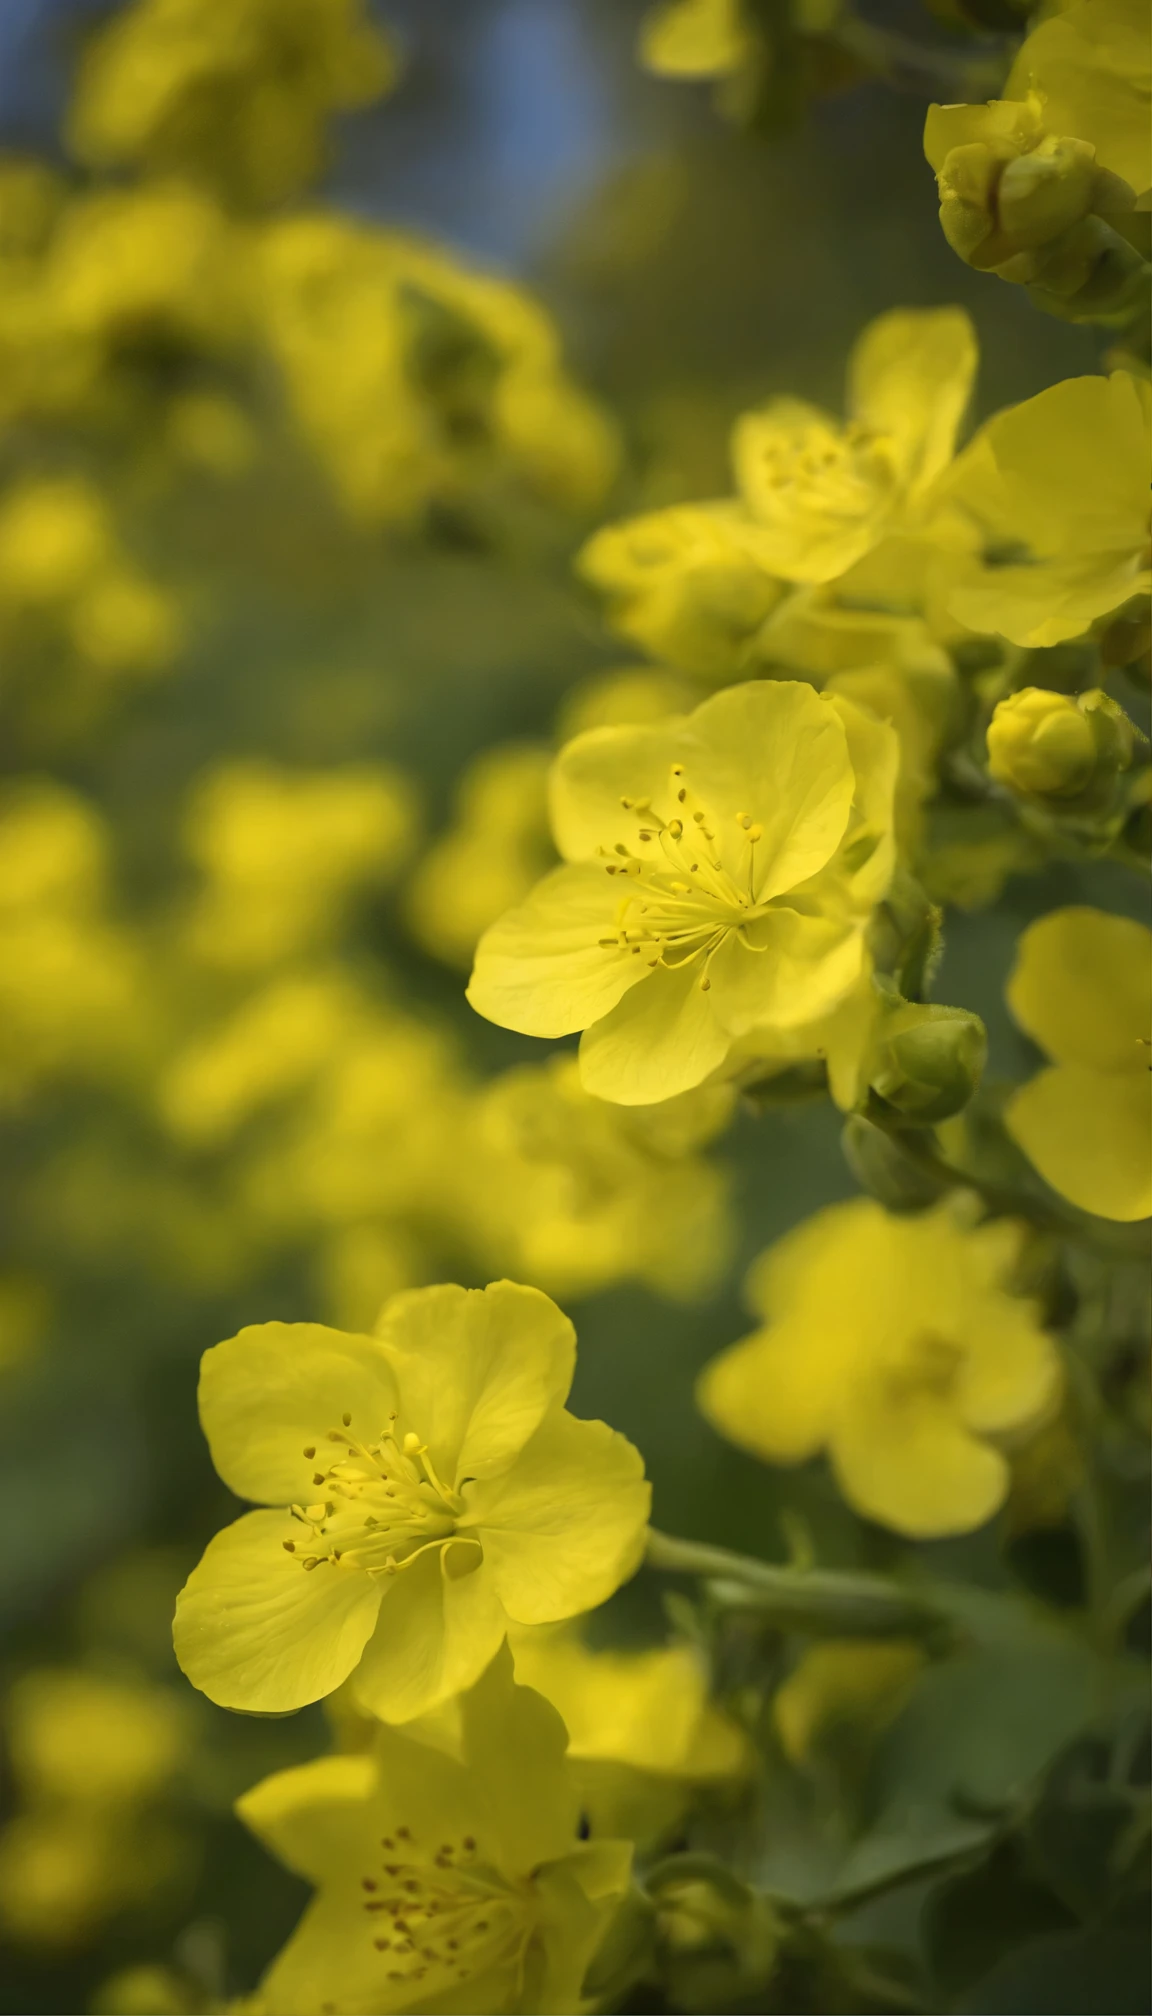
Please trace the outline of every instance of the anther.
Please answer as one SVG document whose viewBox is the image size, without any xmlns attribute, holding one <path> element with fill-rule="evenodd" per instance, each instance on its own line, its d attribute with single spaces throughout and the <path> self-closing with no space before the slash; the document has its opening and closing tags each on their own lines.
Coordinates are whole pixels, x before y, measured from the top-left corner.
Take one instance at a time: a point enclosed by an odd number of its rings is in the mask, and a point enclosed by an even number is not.
<svg viewBox="0 0 1152 2016">
<path fill-rule="evenodd" d="M 351 1412 L 345 1412 L 342 1416 L 342 1423 L 345 1428 L 350 1427 L 352 1419 Z"/>
<path fill-rule="evenodd" d="M 302 1453 L 306 1460 L 310 1460 L 314 1459 L 316 1454 L 315 1446 L 305 1447 Z"/>
<path fill-rule="evenodd" d="M 284 1550 L 290 1553 L 295 1553 L 296 1543 L 292 1540 L 286 1540 L 282 1542 Z"/>
</svg>

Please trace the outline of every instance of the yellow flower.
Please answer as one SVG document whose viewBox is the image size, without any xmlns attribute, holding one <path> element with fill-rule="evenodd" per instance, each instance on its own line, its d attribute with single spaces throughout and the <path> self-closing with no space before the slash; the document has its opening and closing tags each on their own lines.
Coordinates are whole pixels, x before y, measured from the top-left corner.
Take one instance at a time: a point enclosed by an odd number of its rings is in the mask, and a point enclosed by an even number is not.
<svg viewBox="0 0 1152 2016">
<path fill-rule="evenodd" d="M 335 1050 L 355 1036 L 365 1011 L 344 973 L 319 972 L 285 976 L 254 993 L 221 1025 L 204 1030 L 174 1057 L 163 1073 L 158 1089 L 158 1104 L 171 1133 L 191 1144 L 216 1145 L 228 1140 L 253 1114 L 305 1088 L 329 1062 Z"/>
<path fill-rule="evenodd" d="M 25 1943 L 66 1944 L 86 1937 L 106 1916 L 166 1885 L 181 1870 L 181 1845 L 155 1808 L 188 1758 L 188 1705 L 169 1690 L 76 1668 L 29 1670 L 16 1681 L 5 1703 L 8 1753 L 22 1808 L 0 1835 L 0 1919 L 9 1933 Z"/>
<path fill-rule="evenodd" d="M 642 1651 L 591 1650 L 570 1628 L 516 1630 L 509 1636 L 518 1679 L 544 1695 L 562 1715 L 568 1731 L 568 1754 L 594 1834 L 649 1838 L 666 1831 L 684 1813 L 694 1785 L 720 1786 L 738 1779 L 748 1769 L 750 1746 L 739 1727 L 709 1703 L 704 1665 L 691 1647 L 681 1644 Z"/>
<path fill-rule="evenodd" d="M 726 1173 L 691 1152 L 722 1130 L 731 1115 L 733 1096 L 728 1086 L 700 1088 L 662 1106 L 631 1108 L 596 1099 L 583 1090 L 576 1058 L 565 1056 L 511 1070 L 489 1082 L 476 1096 L 461 1163 L 457 1192 L 463 1224 L 485 1267 L 524 1276 L 558 1296 L 586 1294 L 625 1279 L 639 1279 L 667 1298 L 693 1297 L 715 1285 L 731 1253 Z"/>
<path fill-rule="evenodd" d="M 807 1649 L 773 1698 L 773 1721 L 782 1749 L 791 1762 L 801 1766 L 814 1761 L 822 1750 L 842 1755 L 846 1739 L 853 1748 L 874 1738 L 901 1712 L 926 1657 L 922 1648 L 907 1641 L 826 1640 Z"/>
<path fill-rule="evenodd" d="M 313 178 L 323 164 L 323 120 L 331 113 L 368 104 L 390 87 L 396 71 L 392 52 L 357 0 L 173 0 L 135 0 L 93 37 L 82 58 L 69 124 L 71 150 L 88 165 L 103 168 L 137 162 L 150 170 L 204 176 L 255 202 L 277 201 Z"/>
<path fill-rule="evenodd" d="M 745 651 L 784 591 L 772 570 L 772 546 L 737 502 L 682 504 L 606 526 L 593 535 L 578 556 L 578 572 L 609 601 L 609 618 L 615 630 L 654 656 L 701 676 L 722 679 L 738 675 Z"/>
<path fill-rule="evenodd" d="M 503 1281 L 478 1292 L 445 1285 L 399 1295 L 384 1311 L 378 1336 L 345 1335 L 313 1324 L 256 1326 L 204 1354 L 200 1388 L 201 1418 L 218 1471 L 236 1494 L 276 1508 L 251 1512 L 216 1537 L 179 1597 L 174 1634 L 179 1660 L 193 1682 L 222 1706 L 281 1713 L 325 1696 L 356 1669 L 355 1693 L 370 1710 L 390 1720 L 406 1721 L 475 1681 L 504 1638 L 508 1621 L 547 1623 L 600 1603 L 636 1568 L 650 1497 L 636 1450 L 602 1423 L 577 1420 L 563 1408 L 574 1366 L 575 1338 L 568 1319 L 540 1292 Z"/>
<path fill-rule="evenodd" d="M 1023 932 L 1008 989 L 1009 1004 L 1018 1023 L 1054 1061 L 1014 1095 L 1005 1114 L 1010 1132 L 1047 1182 L 1079 1208 L 1106 1218 L 1130 1222 L 1152 1215 L 1152 1121 L 1149 1104 L 1152 1021 L 1152 933 L 1141 923 L 1083 907 L 1070 907 L 1047 914 Z"/>
<path fill-rule="evenodd" d="M 921 1217 L 891 1217 L 874 1201 L 862 1199 L 823 1210 L 763 1254 L 749 1277 L 750 1297 L 764 1320 L 760 1329 L 713 1360 L 702 1375 L 697 1395 L 704 1414 L 728 1438 L 771 1462 L 800 1462 L 826 1450 L 842 1494 L 857 1511 L 913 1537 L 928 1538 L 978 1527 L 1000 1507 L 1008 1489 L 1009 1471 L 994 1438 L 1024 1433 L 1045 1419 L 1059 1388 L 1058 1360 L 1033 1304 L 1005 1289 L 1019 1243 L 1019 1229 L 1006 1221 L 965 1230 L 944 1205 Z"/>
<path fill-rule="evenodd" d="M 584 1029 L 580 1066 L 587 1091 L 629 1105 L 654 1103 L 695 1087 L 723 1069 L 737 1045 L 768 1055 L 776 1039 L 829 1015 L 848 997 L 866 969 L 865 926 L 893 871 L 891 822 L 897 751 L 894 733 L 843 699 L 817 696 L 808 685 L 779 681 L 729 687 L 689 715 L 651 726 L 591 731 L 565 746 L 552 773 L 554 835 L 565 862 L 482 938 L 467 996 L 480 1014 L 523 1033 L 552 1037 Z"/>
<path fill-rule="evenodd" d="M 778 399 L 738 420 L 732 442 L 737 485 L 758 532 L 765 565 L 783 579 L 804 582 L 828 581 L 844 573 L 891 532 L 917 523 L 935 482 L 950 460 L 976 369 L 976 339 L 968 316 L 959 309 L 891 311 L 868 326 L 854 348 L 848 368 L 848 422 L 841 423 L 819 409 L 790 398 Z"/>
<path fill-rule="evenodd" d="M 256 2007 L 266 2016 L 445 2010 L 556 2015 L 583 2010 L 583 1975 L 628 1885 L 632 1848 L 620 1841 L 581 1842 L 577 1837 L 579 1812 L 562 1721 L 540 1694 L 512 1683 L 511 1659 L 504 1650 L 459 1703 L 457 1738 L 449 1749 L 382 1726 L 368 1753 L 326 1757 L 267 1779 L 238 1801 L 239 1816 L 275 1854 L 319 1893 L 257 1990 Z"/>
<path fill-rule="evenodd" d="M 1152 387 L 1123 370 L 1109 376 L 1068 379 L 991 418 L 955 464 L 945 486 L 949 500 L 969 514 L 982 531 L 991 561 L 952 591 L 949 607 L 973 631 L 999 633 L 1021 646 L 1048 646 L 1082 635 L 1092 624 L 1150 588 L 1148 475 Z M 1023 545 L 1028 551 L 1020 563 L 1004 556 Z"/>
<path fill-rule="evenodd" d="M 204 874 L 206 884 L 187 924 L 191 949 L 209 964 L 256 968 L 311 947 L 335 933 L 357 888 L 385 884 L 399 874 L 411 848 L 416 820 L 415 794 L 404 775 L 387 765 L 350 765 L 329 770 L 293 771 L 256 761 L 224 763 L 198 780 L 187 810 L 184 839 L 187 852 Z"/>
<path fill-rule="evenodd" d="M 725 76 L 740 69 L 756 47 L 744 19 L 743 0 L 661 0 L 642 17 L 639 51 L 642 64 L 658 74 L 676 77 L 703 78 Z"/>
</svg>

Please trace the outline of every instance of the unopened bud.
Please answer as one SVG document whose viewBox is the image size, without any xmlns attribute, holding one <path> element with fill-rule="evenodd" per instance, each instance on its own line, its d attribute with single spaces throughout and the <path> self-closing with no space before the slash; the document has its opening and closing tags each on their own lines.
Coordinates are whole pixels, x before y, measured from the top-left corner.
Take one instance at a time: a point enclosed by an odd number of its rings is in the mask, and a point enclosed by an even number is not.
<svg viewBox="0 0 1152 2016">
<path fill-rule="evenodd" d="M 1040 688 L 1025 688 L 998 703 L 987 732 L 988 766 L 991 776 L 1021 796 L 1062 799 L 1080 798 L 1093 784 L 1107 786 L 1130 763 L 1136 734 L 1123 709 L 1099 688 L 1077 698 Z"/>
<path fill-rule="evenodd" d="M 893 1213 L 911 1213 L 926 1210 L 939 1201 L 951 1186 L 947 1179 L 938 1177 L 893 1135 L 859 1113 L 849 1115 L 842 1130 L 841 1145 L 850 1168 L 863 1188 Z"/>
<path fill-rule="evenodd" d="M 967 1104 L 979 1084 L 987 1053 L 986 1031 L 979 1017 L 963 1009 L 931 1004 L 904 1004 L 880 1020 L 869 1068 L 870 1087 L 890 1107 L 913 1123 L 929 1125 L 951 1117 Z"/>
</svg>

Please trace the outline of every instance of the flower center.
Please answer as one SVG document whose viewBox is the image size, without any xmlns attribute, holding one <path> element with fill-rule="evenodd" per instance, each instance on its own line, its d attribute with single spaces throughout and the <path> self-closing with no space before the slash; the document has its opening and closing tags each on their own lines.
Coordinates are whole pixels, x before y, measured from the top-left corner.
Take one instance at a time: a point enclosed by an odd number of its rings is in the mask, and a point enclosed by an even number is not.
<svg viewBox="0 0 1152 2016">
<path fill-rule="evenodd" d="M 325 1563 L 364 1570 L 375 1577 L 397 1573 L 425 1551 L 453 1534 L 464 1501 L 440 1482 L 428 1449 L 414 1433 L 397 1434 L 395 1413 L 376 1437 L 362 1442 L 352 1431 L 352 1416 L 344 1413 L 341 1428 L 326 1433 L 328 1464 L 321 1468 L 316 1445 L 305 1448 L 303 1456 L 318 1463 L 311 1480 L 318 1493 L 315 1503 L 292 1505 L 291 1514 L 306 1530 L 306 1536 L 282 1543 L 309 1572 Z"/>
<path fill-rule="evenodd" d="M 513 1887 L 492 1864 L 478 1858 L 476 1841 L 471 1835 L 433 1849 L 421 1847 L 408 1827 L 382 1839 L 383 1860 L 380 1871 L 362 1877 L 363 1909 L 373 1922 L 373 1945 L 390 1959 L 386 1978 L 393 1983 L 421 1983 L 435 1968 L 445 1971 L 453 1982 L 466 1980 L 501 1964 L 520 1968 L 534 1924 L 529 1885 Z M 431 1983 L 419 2000 L 442 1991 L 443 1984 Z"/>
<path fill-rule="evenodd" d="M 600 847 L 608 875 L 627 877 L 628 886 L 617 908 L 615 936 L 600 939 L 602 947 L 625 948 L 651 966 L 677 970 L 701 961 L 700 987 L 707 992 L 711 961 L 727 937 L 766 913 L 769 906 L 756 902 L 757 850 L 764 831 L 747 812 L 736 812 L 728 845 L 721 844 L 720 823 L 690 789 L 682 763 L 671 765 L 671 789 L 678 811 L 667 821 L 653 809 L 650 799 L 622 798 L 621 804 L 638 818 L 638 853 L 619 841 L 611 852 Z"/>
<path fill-rule="evenodd" d="M 910 1401 L 930 1396 L 945 1400 L 953 1392 L 965 1353 L 961 1345 L 932 1332 L 924 1332 L 902 1341 L 883 1371 L 884 1384 L 893 1401 Z"/>
<path fill-rule="evenodd" d="M 890 437 L 851 421 L 838 431 L 815 423 L 791 429 L 767 430 L 758 447 L 757 515 L 762 518 L 779 514 L 812 513 L 849 524 L 871 515 L 894 491 L 897 476 L 895 447 Z"/>
</svg>

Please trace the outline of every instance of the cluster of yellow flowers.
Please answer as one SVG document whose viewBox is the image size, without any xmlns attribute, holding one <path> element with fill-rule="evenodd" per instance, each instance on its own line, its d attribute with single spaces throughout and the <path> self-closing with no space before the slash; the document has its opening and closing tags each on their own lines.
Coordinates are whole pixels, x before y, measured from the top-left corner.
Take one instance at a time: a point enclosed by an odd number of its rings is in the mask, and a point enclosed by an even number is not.
<svg viewBox="0 0 1152 2016">
<path fill-rule="evenodd" d="M 611 422 L 567 375 L 551 320 L 522 288 L 469 268 L 436 246 L 308 202 L 286 210 L 325 165 L 325 122 L 333 112 L 369 105 L 390 88 L 398 69 L 394 50 L 356 0 L 137 0 L 92 34 L 82 49 L 64 141 L 86 178 L 70 179 L 33 157 L 0 158 L 0 430 L 11 433 L 31 474 L 0 493 L 0 642 L 17 644 L 37 739 L 84 731 L 105 702 L 111 680 L 169 668 L 188 625 L 176 590 L 153 581 L 129 548 L 139 537 L 142 504 L 189 475 L 221 483 L 258 480 L 286 430 L 314 457 L 342 507 L 365 527 L 425 527 L 436 512 L 489 520 L 520 498 L 579 512 L 596 507 L 612 479 L 620 452 Z M 80 440 L 84 466 L 56 470 Z"/>
</svg>

